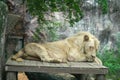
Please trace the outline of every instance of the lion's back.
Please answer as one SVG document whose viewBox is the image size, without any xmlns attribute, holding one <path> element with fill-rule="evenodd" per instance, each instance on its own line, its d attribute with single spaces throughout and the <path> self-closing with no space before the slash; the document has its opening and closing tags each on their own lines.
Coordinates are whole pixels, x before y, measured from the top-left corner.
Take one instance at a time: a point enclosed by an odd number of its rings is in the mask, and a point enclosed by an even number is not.
<svg viewBox="0 0 120 80">
<path fill-rule="evenodd" d="M 46 51 L 44 47 L 36 43 L 30 43 L 28 44 L 24 47 L 25 51 L 26 54 L 32 56 L 37 57 L 38 55 L 37 54 L 41 52 Z"/>
</svg>

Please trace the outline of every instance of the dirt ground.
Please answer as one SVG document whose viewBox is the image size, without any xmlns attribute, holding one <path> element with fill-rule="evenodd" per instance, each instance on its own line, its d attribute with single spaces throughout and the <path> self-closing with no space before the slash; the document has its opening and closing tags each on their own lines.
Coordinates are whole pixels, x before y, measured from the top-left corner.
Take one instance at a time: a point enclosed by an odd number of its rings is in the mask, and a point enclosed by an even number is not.
<svg viewBox="0 0 120 80">
<path fill-rule="evenodd" d="M 18 80 L 28 80 L 28 79 L 24 72 L 19 72 L 18 75 Z"/>
</svg>

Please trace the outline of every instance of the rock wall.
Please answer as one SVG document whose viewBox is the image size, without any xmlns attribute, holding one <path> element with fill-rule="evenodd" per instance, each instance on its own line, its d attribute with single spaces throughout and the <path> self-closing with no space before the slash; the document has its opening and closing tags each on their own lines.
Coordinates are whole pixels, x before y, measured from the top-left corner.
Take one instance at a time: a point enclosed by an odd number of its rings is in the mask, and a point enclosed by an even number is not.
<svg viewBox="0 0 120 80">
<path fill-rule="evenodd" d="M 5 71 L 4 73 L 5 59 L 5 51 L 4 53 L 5 45 L 5 33 L 6 29 L 7 15 L 7 10 L 8 12 L 7 6 L 4 2 L 0 1 L 0 80 L 4 80 L 5 78 L 5 73 L 4 75 Z"/>
</svg>

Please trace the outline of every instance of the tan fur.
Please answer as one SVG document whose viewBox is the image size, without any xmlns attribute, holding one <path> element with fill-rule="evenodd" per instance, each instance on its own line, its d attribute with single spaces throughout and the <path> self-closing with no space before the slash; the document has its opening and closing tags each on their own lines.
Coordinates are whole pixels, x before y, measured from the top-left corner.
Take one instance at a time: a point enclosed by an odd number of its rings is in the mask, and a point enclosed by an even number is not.
<svg viewBox="0 0 120 80">
<path fill-rule="evenodd" d="M 69 37 L 63 40 L 53 42 L 49 42 L 41 44 L 35 43 L 30 43 L 28 44 L 21 50 L 15 55 L 11 58 L 12 60 L 21 61 L 22 61 L 22 58 L 29 59 L 44 61 L 49 62 L 59 62 L 76 61 L 88 61 L 101 62 L 96 60 L 98 60 L 98 58 L 96 56 L 96 51 L 98 50 L 99 44 L 99 40 L 94 36 L 88 32 L 80 32 L 76 34 L 71 37 Z"/>
</svg>

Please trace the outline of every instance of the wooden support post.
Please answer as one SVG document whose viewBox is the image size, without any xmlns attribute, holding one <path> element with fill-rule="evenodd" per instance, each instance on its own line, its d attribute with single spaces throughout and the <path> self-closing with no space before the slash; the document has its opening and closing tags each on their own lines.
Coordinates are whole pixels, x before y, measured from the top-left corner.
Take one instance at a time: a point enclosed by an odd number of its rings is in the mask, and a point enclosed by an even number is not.
<svg viewBox="0 0 120 80">
<path fill-rule="evenodd" d="M 96 76 L 96 80 L 106 80 L 105 77 L 105 75 L 103 74 L 97 74 Z"/>
<path fill-rule="evenodd" d="M 76 78 L 78 80 L 86 80 L 86 75 L 84 74 L 73 74 Z"/>
<path fill-rule="evenodd" d="M 17 80 L 17 72 L 7 72 L 7 80 Z"/>
</svg>

